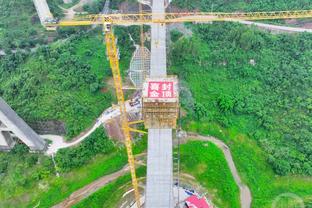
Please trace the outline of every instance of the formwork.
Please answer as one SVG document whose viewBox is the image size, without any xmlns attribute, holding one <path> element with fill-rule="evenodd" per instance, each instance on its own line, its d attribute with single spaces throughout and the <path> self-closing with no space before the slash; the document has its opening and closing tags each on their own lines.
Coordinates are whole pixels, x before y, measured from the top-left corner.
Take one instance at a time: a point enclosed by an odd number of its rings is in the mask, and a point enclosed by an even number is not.
<svg viewBox="0 0 312 208">
<path fill-rule="evenodd" d="M 135 86 L 136 88 L 141 89 L 144 81 L 149 73 L 150 73 L 150 54 L 149 50 L 145 47 L 144 48 L 140 47 L 136 47 L 138 48 L 136 49 L 130 63 L 129 74 L 130 79 Z"/>
<path fill-rule="evenodd" d="M 176 76 L 173 76 L 165 78 L 148 78 L 143 85 L 143 111 L 142 109 L 144 123 L 146 128 L 168 129 L 172 129 L 176 128 L 176 122 L 178 117 L 179 101 L 178 85 L 178 81 Z"/>
</svg>

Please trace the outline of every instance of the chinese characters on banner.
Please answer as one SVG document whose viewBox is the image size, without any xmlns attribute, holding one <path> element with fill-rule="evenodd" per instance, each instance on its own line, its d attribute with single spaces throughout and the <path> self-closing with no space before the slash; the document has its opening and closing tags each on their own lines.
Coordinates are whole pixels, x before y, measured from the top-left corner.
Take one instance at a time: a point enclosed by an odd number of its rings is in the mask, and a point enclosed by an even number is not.
<svg viewBox="0 0 312 208">
<path fill-rule="evenodd" d="M 173 83 L 174 82 L 149 82 L 148 85 L 148 98 L 174 98 Z"/>
</svg>

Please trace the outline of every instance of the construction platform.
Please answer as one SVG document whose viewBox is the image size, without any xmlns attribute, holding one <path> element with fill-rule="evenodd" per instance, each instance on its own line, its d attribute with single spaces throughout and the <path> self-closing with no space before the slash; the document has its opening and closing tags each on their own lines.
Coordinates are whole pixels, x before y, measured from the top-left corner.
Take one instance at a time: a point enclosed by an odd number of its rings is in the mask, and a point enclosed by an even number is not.
<svg viewBox="0 0 312 208">
<path fill-rule="evenodd" d="M 178 82 L 177 77 L 173 76 L 172 77 L 162 78 L 148 78 L 143 85 L 143 93 L 142 97 L 143 101 L 143 117 L 144 123 L 146 128 L 150 129 L 151 128 L 155 129 L 157 128 L 161 129 L 165 128 L 176 129 L 176 123 L 178 116 L 179 105 L 179 101 Z"/>
</svg>

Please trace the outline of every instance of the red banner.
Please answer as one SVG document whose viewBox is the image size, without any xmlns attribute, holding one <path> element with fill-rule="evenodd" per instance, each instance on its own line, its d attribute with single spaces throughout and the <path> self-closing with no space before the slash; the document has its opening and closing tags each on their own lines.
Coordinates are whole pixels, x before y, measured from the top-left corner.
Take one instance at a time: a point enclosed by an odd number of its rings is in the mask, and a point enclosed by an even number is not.
<svg viewBox="0 0 312 208">
<path fill-rule="evenodd" d="M 148 82 L 148 98 L 174 98 L 173 82 Z"/>
</svg>

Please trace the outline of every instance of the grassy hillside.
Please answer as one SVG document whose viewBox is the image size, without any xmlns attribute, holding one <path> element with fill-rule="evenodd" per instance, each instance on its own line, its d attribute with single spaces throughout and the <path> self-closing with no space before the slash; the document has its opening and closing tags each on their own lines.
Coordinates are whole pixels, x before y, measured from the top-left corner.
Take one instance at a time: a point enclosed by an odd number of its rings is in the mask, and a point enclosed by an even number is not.
<svg viewBox="0 0 312 208">
<path fill-rule="evenodd" d="M 105 205 L 106 208 L 115 208 L 120 201 L 123 196 L 123 194 L 127 192 L 131 187 L 131 178 L 130 174 L 125 174 L 127 175 L 122 176 L 103 187 L 96 192 L 80 202 L 73 206 L 73 208 L 83 208 L 88 207 L 97 208 L 101 208 Z M 146 174 L 146 167 L 141 167 L 137 169 L 136 173 L 138 177 L 144 177 Z"/>
<path fill-rule="evenodd" d="M 307 207 L 312 204 L 312 178 L 295 175 L 283 176 L 282 177 L 275 174 L 271 167 L 267 162 L 268 155 L 258 146 L 256 142 L 246 135 L 238 131 L 235 127 L 227 128 L 222 127 L 218 124 L 209 122 L 190 122 L 185 128 L 190 131 L 198 132 L 204 135 L 213 135 L 227 142 L 231 150 L 234 161 L 242 179 L 249 187 L 252 193 L 253 200 L 252 204 L 252 208 L 271 208 L 273 203 L 280 195 L 290 193 L 300 197 L 304 202 Z"/>
<path fill-rule="evenodd" d="M 222 151 L 217 148 L 214 144 L 207 142 L 194 141 L 181 145 L 181 166 L 182 172 L 193 175 L 202 186 L 208 190 L 209 197 L 212 198 L 213 202 L 220 207 L 232 207 L 230 208 L 239 207 L 239 194 L 238 189 L 231 174 L 224 157 Z M 106 207 L 116 207 L 116 203 L 118 203 L 123 193 L 126 192 L 130 185 L 130 178 L 129 175 L 120 178 L 104 187 L 73 207 L 85 207 L 90 206 L 93 208 L 102 208 L 104 203 Z M 143 171 L 139 170 L 137 175 L 143 176 Z"/>
<path fill-rule="evenodd" d="M 213 203 L 219 207 L 228 208 L 236 208 L 240 207 L 239 190 L 234 180 L 226 161 L 222 152 L 218 147 L 213 144 L 209 142 L 192 141 L 185 144 L 181 145 L 180 151 L 181 157 L 181 171 L 193 175 L 198 183 L 206 189 L 209 196 L 212 199 Z"/>
<path fill-rule="evenodd" d="M 268 207 L 269 203 L 279 194 L 285 192 L 294 192 L 308 200 L 311 195 L 311 178 L 301 178 L 294 175 L 312 175 L 311 150 L 311 108 L 312 64 L 311 60 L 312 38 L 311 34 L 289 35 L 273 35 L 236 24 L 224 23 L 209 25 L 200 25 L 194 26 L 194 36 L 188 39 L 182 38 L 174 43 L 170 59 L 172 72 L 178 74 L 182 83 L 181 100 L 186 116 L 183 120 L 184 127 L 190 130 L 213 135 L 225 140 L 230 146 L 234 154 L 234 159 L 238 164 L 240 172 L 251 187 L 255 198 L 254 207 Z M 276 178 L 270 167 L 279 175 L 291 175 L 288 177 Z M 256 146 L 261 146 L 265 153 Z"/>
<path fill-rule="evenodd" d="M 0 153 L 0 177 L 1 181 L 0 188 L 0 207 L 12 208 L 15 207 L 34 207 L 40 200 L 40 206 L 45 207 L 50 207 L 68 197 L 71 193 L 101 177 L 121 169 L 127 162 L 127 157 L 125 149 L 115 144 L 110 140 L 106 136 L 103 128 L 99 128 L 78 146 L 72 148 L 68 148 L 58 152 L 56 156 L 57 168 L 60 174 L 59 178 L 55 176 L 55 170 L 51 158 L 40 154 L 30 154 L 25 146 L 17 146 L 14 150 L 9 153 Z M 146 138 L 136 142 L 134 146 L 134 153 L 138 154 L 146 149 Z M 16 159 L 18 158 L 24 158 L 24 160 Z"/>
<path fill-rule="evenodd" d="M 19 207 L 20 202 L 14 200 L 10 200 L 10 198 L 25 192 L 34 187 L 34 183 L 35 183 L 48 177 L 54 174 L 54 169 L 52 161 L 50 158 L 41 154 L 33 154 L 29 153 L 29 149 L 23 145 L 16 145 L 13 150 L 9 153 L 0 153 L 0 181 L 1 179 L 0 188 L 0 207 Z"/>
<path fill-rule="evenodd" d="M 24 0 L 14 1 L 0 0 L 0 49 L 18 48 L 33 47 L 37 44 L 46 42 L 46 38 L 44 34 L 43 35 L 44 30 L 41 26 L 39 18 L 37 15 L 34 5 L 31 0 Z"/>
<path fill-rule="evenodd" d="M 90 32 L 88 33 L 74 36 L 65 41 L 60 41 L 48 46 L 39 49 L 31 55 L 27 55 L 19 53 L 6 56 L 1 58 L 0 73 L 4 75 L 0 77 L 0 96 L 4 98 L 22 117 L 28 121 L 58 120 L 65 123 L 67 132 L 67 137 L 72 137 L 77 135 L 91 125 L 104 109 L 110 106 L 114 100 L 112 87 L 106 84 L 111 75 L 109 64 L 106 58 L 105 49 L 103 42 L 103 37 L 97 32 Z M 121 67 L 124 72 L 127 69 L 133 49 L 127 33 L 122 30 L 116 30 L 120 38 L 119 44 L 122 49 L 121 58 Z"/>
<path fill-rule="evenodd" d="M 109 90 L 104 93 L 100 91 L 107 88 L 104 81 L 108 78 L 110 71 L 105 55 L 105 48 L 102 42 L 101 36 L 95 35 L 80 35 L 63 42 L 59 42 L 50 46 L 39 48 L 37 52 L 29 56 L 18 53 L 7 56 L 1 59 L 0 72 L 4 75 L 0 79 L 0 96 L 4 98 L 22 117 L 28 121 L 55 120 L 59 120 L 65 122 L 68 137 L 73 137 L 91 125 L 95 118 L 106 108 L 111 105 L 112 97 Z"/>
</svg>

